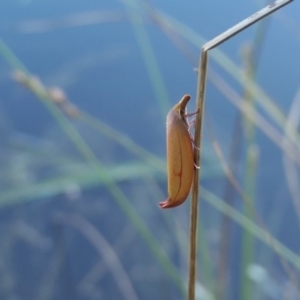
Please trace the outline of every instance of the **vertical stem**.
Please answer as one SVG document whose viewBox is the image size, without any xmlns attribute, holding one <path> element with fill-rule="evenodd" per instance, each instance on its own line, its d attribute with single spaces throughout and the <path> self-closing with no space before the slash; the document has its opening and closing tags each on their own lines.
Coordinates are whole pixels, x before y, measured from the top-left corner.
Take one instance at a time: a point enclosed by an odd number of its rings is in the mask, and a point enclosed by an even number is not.
<svg viewBox="0 0 300 300">
<path fill-rule="evenodd" d="M 194 142 L 196 147 L 194 149 L 194 159 L 196 165 L 200 166 L 201 152 L 201 142 L 203 122 L 206 79 L 207 72 L 208 50 L 212 49 L 216 47 L 248 27 L 287 4 L 294 0 L 278 0 L 267 6 L 229 29 L 205 44 L 202 48 L 201 57 L 198 72 L 197 99 L 197 107 L 200 111 L 195 120 L 195 131 Z M 196 267 L 197 237 L 198 210 L 199 186 L 200 169 L 195 169 L 192 196 L 190 218 L 190 242 L 189 265 L 189 276 L 188 299 L 193 300 L 195 299 Z"/>
<path fill-rule="evenodd" d="M 195 291 L 197 263 L 197 235 L 198 213 L 198 205 L 199 193 L 200 189 L 199 187 L 200 169 L 195 169 L 192 196 L 190 216 L 190 242 L 189 265 L 189 275 L 188 300 L 195 300 Z M 197 100 L 197 109 L 200 109 L 200 111 L 196 118 L 195 123 L 195 130 L 194 143 L 195 141 L 194 156 L 195 164 L 199 166 L 201 158 L 201 141 L 203 122 L 204 109 L 205 91 L 207 68 L 207 62 L 208 60 L 206 48 L 202 48 L 201 56 L 198 73 Z"/>
<path fill-rule="evenodd" d="M 221 233 L 220 246 L 218 252 L 217 272 L 216 287 L 216 299 L 226 299 L 227 294 L 228 290 L 228 278 L 227 274 L 229 273 L 230 247 L 230 239 L 232 232 L 232 219 L 227 215 L 223 213 L 221 224 Z M 238 168 L 238 163 L 242 153 L 242 137 L 241 114 L 237 113 L 234 125 L 232 136 L 229 158 L 229 167 L 235 179 L 237 174 Z M 231 206 L 234 206 L 235 196 L 236 191 L 231 182 L 227 177 L 225 184 L 224 195 L 223 194 L 224 202 Z"/>
</svg>

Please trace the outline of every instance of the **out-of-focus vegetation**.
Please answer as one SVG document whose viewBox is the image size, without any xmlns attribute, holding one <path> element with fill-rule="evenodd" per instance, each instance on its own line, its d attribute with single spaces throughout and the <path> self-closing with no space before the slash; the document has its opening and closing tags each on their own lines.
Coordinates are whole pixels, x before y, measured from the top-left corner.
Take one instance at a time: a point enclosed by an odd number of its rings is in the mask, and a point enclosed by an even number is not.
<svg viewBox="0 0 300 300">
<path fill-rule="evenodd" d="M 124 26 L 129 26 L 140 54 L 132 61 L 116 46 L 102 57 L 94 56 L 66 65 L 59 74 L 38 74 L 32 58 L 23 59 L 7 45 L 5 39 L 0 40 L 0 53 L 4 67 L 1 73 L 1 102 L 10 101 L 15 104 L 13 112 L 1 111 L 0 186 L 0 299 L 184 299 L 186 292 L 188 256 L 189 202 L 176 209 L 161 212 L 157 204 L 167 196 L 164 145 L 165 130 L 164 117 L 174 101 L 169 101 L 177 74 L 169 80 L 155 53 L 162 51 L 152 39 L 153 27 L 170 42 L 167 46 L 187 63 L 181 72 L 176 64 L 172 64 L 172 72 L 179 73 L 183 89 L 194 87 L 196 80 L 187 83 L 184 78 L 195 78 L 194 69 L 198 63 L 199 50 L 205 41 L 200 34 L 200 29 L 196 30 L 143 1 L 127 1 L 118 4 L 118 9 L 102 10 L 43 20 L 20 21 L 17 26 L 20 35 L 28 35 L 28 44 L 32 33 L 59 43 L 53 35 L 76 28 L 75 35 L 86 26 L 99 26 L 107 36 L 116 31 L 121 40 Z M 201 193 L 198 250 L 199 255 L 197 289 L 197 299 L 298 299 L 300 259 L 298 252 L 299 191 L 298 170 L 300 163 L 298 124 L 299 93 L 290 102 L 290 113 L 284 111 L 256 80 L 265 40 L 268 36 L 268 23 L 262 22 L 256 27 L 250 44 L 241 45 L 241 66 L 218 48 L 211 53 L 207 100 L 216 95 L 230 101 L 222 103 L 223 113 L 214 115 L 209 103 L 206 118 L 203 155 L 201 167 Z M 41 134 L 31 134 L 20 128 L 19 117 L 25 125 L 44 126 Z M 145 87 L 134 70 L 142 63 L 149 87 Z M 260 159 L 265 147 L 270 154 L 270 165 Z M 274 156 L 279 166 L 283 163 L 282 173 L 275 175 Z M 46 125 L 38 116 L 42 108 L 45 113 Z M 284 222 L 286 213 L 291 215 L 291 222 Z M 97 97 L 89 91 L 96 87 Z M 288 183 L 279 187 L 279 182 L 284 180 Z M 101 73 L 93 74 L 95 66 Z M 113 116 L 107 121 L 106 114 Z"/>
</svg>

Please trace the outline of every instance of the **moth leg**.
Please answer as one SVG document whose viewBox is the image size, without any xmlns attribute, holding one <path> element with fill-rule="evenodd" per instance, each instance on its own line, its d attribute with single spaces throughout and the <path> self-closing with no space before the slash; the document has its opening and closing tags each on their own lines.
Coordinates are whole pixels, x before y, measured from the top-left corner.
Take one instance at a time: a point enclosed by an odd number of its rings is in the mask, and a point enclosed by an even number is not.
<svg viewBox="0 0 300 300">
<path fill-rule="evenodd" d="M 195 119 L 194 119 L 190 122 L 188 122 L 188 130 L 190 138 L 194 146 L 198 151 L 200 150 L 195 144 L 194 138 L 193 137 L 190 131 L 191 124 L 192 125 L 193 125 L 195 129 Z M 198 108 L 197 111 L 196 111 L 192 113 L 188 113 L 183 116 L 187 118 L 193 116 L 199 113 L 200 112 L 200 108 Z M 197 167 L 196 164 L 195 167 Z"/>
<path fill-rule="evenodd" d="M 187 118 L 197 114 L 200 112 L 200 108 L 198 108 L 195 112 L 191 113 L 188 113 L 184 115 L 186 118 L 187 116 Z"/>
<path fill-rule="evenodd" d="M 194 167 L 199 170 L 200 168 L 200 166 L 199 166 L 194 163 Z"/>
<path fill-rule="evenodd" d="M 195 145 L 194 137 L 192 135 L 190 131 L 188 131 L 189 133 L 190 138 L 192 143 L 193 143 L 194 148 L 196 148 L 199 152 L 200 148 Z"/>
</svg>

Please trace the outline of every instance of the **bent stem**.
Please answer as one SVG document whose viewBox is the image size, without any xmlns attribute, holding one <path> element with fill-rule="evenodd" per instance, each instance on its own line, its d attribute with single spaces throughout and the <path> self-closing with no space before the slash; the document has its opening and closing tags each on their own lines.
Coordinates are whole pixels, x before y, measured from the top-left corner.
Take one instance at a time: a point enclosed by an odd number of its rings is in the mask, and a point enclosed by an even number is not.
<svg viewBox="0 0 300 300">
<path fill-rule="evenodd" d="M 198 72 L 197 99 L 196 98 L 197 108 L 200 112 L 196 117 L 195 123 L 194 148 L 194 160 L 196 165 L 200 167 L 201 151 L 201 141 L 203 124 L 204 106 L 207 69 L 208 55 L 208 51 L 216 47 L 240 32 L 263 18 L 284 6 L 292 2 L 294 0 L 278 0 L 271 4 L 242 21 L 208 42 L 202 47 L 201 56 Z M 195 300 L 195 293 L 197 262 L 196 258 L 197 248 L 197 234 L 198 212 L 199 185 L 200 169 L 195 168 L 194 176 L 190 217 L 190 241 L 189 264 L 189 275 L 188 298 L 190 300 Z"/>
</svg>

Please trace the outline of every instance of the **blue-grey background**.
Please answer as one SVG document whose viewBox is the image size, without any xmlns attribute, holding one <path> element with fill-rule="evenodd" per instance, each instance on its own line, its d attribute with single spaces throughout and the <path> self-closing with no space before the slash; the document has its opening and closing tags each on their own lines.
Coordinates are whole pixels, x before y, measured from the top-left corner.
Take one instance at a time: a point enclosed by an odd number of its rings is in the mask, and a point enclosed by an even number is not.
<svg viewBox="0 0 300 300">
<path fill-rule="evenodd" d="M 129 18 L 130 8 L 121 1 L 47 0 L 0 1 L 0 37 L 32 74 L 38 76 L 45 86 L 59 86 L 64 90 L 71 102 L 86 112 L 106 123 L 158 157 L 165 159 L 165 115 L 153 86 L 134 27 Z M 181 299 L 180 294 L 122 211 L 103 187 L 95 186 L 80 190 L 72 196 L 63 193 L 34 199 L 23 198 L 22 194 L 12 203 L 4 201 L 0 213 L 0 236 L 2 245 L 0 267 L 0 299 L 122 299 L 122 295 L 115 284 L 114 277 L 100 265 L 100 275 L 88 291 L 79 286 L 84 277 L 101 259 L 92 246 L 73 229 L 54 221 L 57 213 L 74 211 L 87 217 L 112 245 L 121 240 L 118 254 L 132 281 L 139 299 Z M 16 190 L 50 177 L 70 159 L 71 163 L 85 161 L 47 111 L 35 96 L 12 80 L 10 64 L 0 57 L 0 147 L 1 191 Z M 266 32 L 262 40 L 255 80 L 283 111 L 287 113 L 299 88 L 300 68 L 300 44 L 299 1 L 295 1 L 267 19 L 265 28 Z M 258 129 L 257 134 L 258 159 L 255 203 L 258 213 L 268 222 L 271 211 L 275 210 L 277 214 L 272 229 L 279 239 L 295 252 L 299 253 L 299 225 L 282 166 L 282 152 Z M 263 1 L 177 1 L 151 1 L 152 6 L 189 27 L 205 39 L 209 40 L 266 5 Z M 147 35 L 163 80 L 165 95 L 161 95 L 168 104 L 168 110 L 186 93 L 192 96 L 188 111 L 194 111 L 197 77 L 193 69 L 197 67 L 200 48 L 188 44 L 195 60 L 188 59 L 141 9 Z M 166 223 L 163 213 L 172 218 L 178 215 L 184 229 L 188 228 L 188 204 L 179 212 L 161 212 L 156 204 L 162 200 L 149 197 L 151 186 L 144 183 L 142 178 L 128 178 L 118 184 L 158 241 L 164 241 L 165 251 L 181 271 L 186 282 L 186 264 L 173 239 L 168 245 Z M 228 155 L 237 111 L 217 89 L 208 81 L 206 99 L 206 118 L 223 150 Z M 74 120 L 74 125 L 106 168 L 136 160 L 136 158 L 82 122 Z M 254 25 L 217 48 L 226 55 L 239 67 L 243 68 L 242 48 L 252 42 L 258 25 Z M 241 228 L 236 226 L 233 231 L 228 299 L 241 299 L 238 288 L 241 278 L 239 262 Z M 66 27 L 64 21 L 73 16 L 80 18 L 83 13 L 112 11 L 122 17 L 118 20 Z M 213 224 L 220 221 L 212 208 L 204 204 L 200 214 L 206 222 L 206 231 L 214 257 L 220 236 Z M 224 188 L 224 178 L 220 166 L 214 178 L 204 180 L 204 186 L 221 196 Z M 274 272 L 272 288 L 288 281 L 277 256 L 269 265 Z M 212 58 L 209 65 L 241 95 L 244 89 L 221 67 Z M 153 179 L 165 195 L 167 190 L 165 173 L 157 172 Z M 203 157 L 212 155 L 209 130 L 205 127 L 204 133 L 205 149 Z M 282 299 L 283 288 L 278 293 L 262 292 L 259 299 Z M 245 165 L 240 161 L 239 182 L 243 182 Z M 64 161 L 54 160 L 57 152 L 64 157 Z M 35 152 L 45 152 L 43 159 L 35 157 Z M 40 21 L 39 26 L 28 27 L 34 21 Z M 51 277 L 51 291 L 45 289 Z M 56 270 L 57 256 L 62 258 Z M 254 263 L 261 263 L 258 255 Z M 236 199 L 236 208 L 242 205 Z"/>
</svg>

